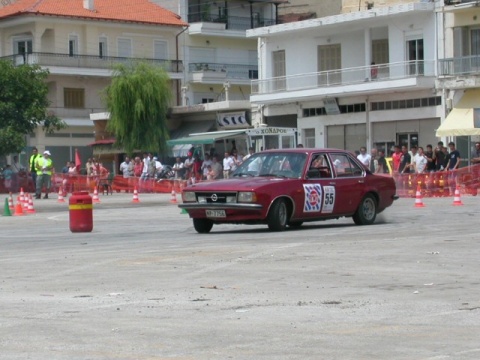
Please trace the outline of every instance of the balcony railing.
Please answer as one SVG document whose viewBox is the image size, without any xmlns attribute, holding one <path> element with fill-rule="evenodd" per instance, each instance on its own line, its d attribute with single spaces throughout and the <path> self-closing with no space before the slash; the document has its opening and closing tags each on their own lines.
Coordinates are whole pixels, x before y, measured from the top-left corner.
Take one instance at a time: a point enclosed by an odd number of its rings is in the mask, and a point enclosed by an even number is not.
<svg viewBox="0 0 480 360">
<path fill-rule="evenodd" d="M 55 53 L 33 52 L 34 53 L 12 55 L 3 57 L 0 59 L 10 59 L 17 65 L 26 64 L 37 64 L 43 66 L 53 66 L 78 68 L 101 69 L 112 69 L 113 65 L 120 63 L 127 63 L 139 61 L 145 62 L 163 67 L 168 72 L 183 72 L 183 61 L 173 60 L 139 58 L 114 57 L 106 56 L 103 57 L 91 55 L 72 55 Z"/>
<path fill-rule="evenodd" d="M 257 94 L 265 94 L 286 91 L 294 91 L 326 87 L 352 85 L 376 81 L 396 80 L 422 76 L 435 76 L 435 61 L 409 61 L 407 62 L 401 62 L 358 67 L 311 73 L 292 75 L 261 80 L 256 80 L 252 81 L 252 95 Z"/>
<path fill-rule="evenodd" d="M 189 72 L 215 72 L 226 73 L 226 78 L 249 79 L 258 79 L 258 66 L 252 65 L 230 64 L 206 63 L 189 63 Z"/>
<path fill-rule="evenodd" d="M 469 75 L 480 75 L 480 56 L 474 55 L 475 56 L 470 56 L 450 58 L 444 59 L 439 60 L 438 65 L 438 72 L 439 76 L 446 76 Z"/>
<path fill-rule="evenodd" d="M 233 30 L 237 30 L 242 31 L 254 28 L 275 25 L 276 23 L 275 19 L 261 18 L 253 17 L 225 16 L 221 16 L 209 14 L 197 14 L 189 14 L 188 19 L 189 23 L 204 22 L 222 23 L 226 25 L 226 29 Z"/>
</svg>

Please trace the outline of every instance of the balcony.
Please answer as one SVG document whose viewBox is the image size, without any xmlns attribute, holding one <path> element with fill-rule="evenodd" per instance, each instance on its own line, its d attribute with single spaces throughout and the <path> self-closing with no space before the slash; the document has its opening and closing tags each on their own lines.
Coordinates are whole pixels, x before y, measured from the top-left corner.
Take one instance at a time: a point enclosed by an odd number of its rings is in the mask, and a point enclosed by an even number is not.
<svg viewBox="0 0 480 360">
<path fill-rule="evenodd" d="M 475 56 L 470 56 L 450 58 L 444 59 L 439 60 L 438 73 L 439 76 L 443 76 L 450 77 L 448 76 L 471 75 L 480 75 L 480 55 L 473 55 Z"/>
<path fill-rule="evenodd" d="M 271 19 L 259 17 L 222 16 L 207 14 L 190 14 L 188 17 L 188 22 L 190 23 L 205 22 L 216 23 L 225 25 L 224 29 L 228 30 L 232 30 L 247 31 L 245 30 L 261 27 L 275 25 L 276 23 L 275 19 Z"/>
<path fill-rule="evenodd" d="M 3 57 L 0 59 L 11 59 L 16 65 L 29 64 L 37 64 L 44 67 L 73 68 L 80 69 L 89 69 L 93 70 L 98 69 L 111 71 L 114 65 L 120 63 L 125 64 L 140 61 L 163 67 L 167 72 L 176 73 L 183 72 L 183 61 L 173 60 L 138 58 L 111 57 L 105 56 L 103 57 L 91 55 L 77 55 L 71 56 L 67 54 L 34 52 L 33 53 L 12 55 Z M 75 75 L 83 75 L 76 72 Z M 51 73 L 55 73 L 53 70 Z"/>
<path fill-rule="evenodd" d="M 435 74 L 435 61 L 411 61 L 358 67 L 327 71 L 292 75 L 261 80 L 252 80 L 252 101 L 284 100 L 288 97 L 323 96 L 335 96 L 347 93 L 383 92 L 392 88 L 398 89 L 415 87 L 420 88 L 428 88 L 433 86 Z"/>
<path fill-rule="evenodd" d="M 253 65 L 231 64 L 205 63 L 189 63 L 189 72 L 191 75 L 192 82 L 223 82 L 224 80 L 228 80 L 234 83 L 242 83 L 249 84 L 249 80 L 256 79 L 258 78 L 258 66 Z"/>
</svg>

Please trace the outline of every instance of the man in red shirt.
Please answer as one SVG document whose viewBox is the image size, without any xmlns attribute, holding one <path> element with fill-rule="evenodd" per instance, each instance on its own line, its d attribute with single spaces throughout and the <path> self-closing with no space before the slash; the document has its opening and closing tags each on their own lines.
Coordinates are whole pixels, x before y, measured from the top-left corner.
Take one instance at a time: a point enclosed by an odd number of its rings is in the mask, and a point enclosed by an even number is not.
<svg viewBox="0 0 480 360">
<path fill-rule="evenodd" d="M 394 148 L 394 152 L 392 155 L 393 167 L 393 171 L 394 173 L 398 173 L 402 155 L 401 149 L 399 145 L 395 145 Z"/>
</svg>

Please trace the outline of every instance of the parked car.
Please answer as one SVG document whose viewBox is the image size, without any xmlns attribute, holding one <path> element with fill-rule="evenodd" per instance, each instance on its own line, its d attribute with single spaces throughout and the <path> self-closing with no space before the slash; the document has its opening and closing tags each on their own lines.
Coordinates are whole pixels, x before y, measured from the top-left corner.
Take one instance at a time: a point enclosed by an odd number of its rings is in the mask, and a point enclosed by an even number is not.
<svg viewBox="0 0 480 360">
<path fill-rule="evenodd" d="M 209 233 L 214 224 L 230 223 L 255 224 L 267 224 L 271 231 L 281 231 L 288 227 L 300 227 L 303 222 L 352 217 L 356 225 L 368 225 L 374 223 L 377 215 L 392 204 L 397 197 L 395 183 L 391 177 L 374 175 L 360 163 L 352 153 L 337 149 L 304 149 L 270 150 L 254 154 L 244 162 L 231 174 L 229 179 L 198 183 L 185 188 L 182 193 L 183 203 L 178 206 L 186 210 L 192 219 L 195 230 L 199 233 Z"/>
</svg>

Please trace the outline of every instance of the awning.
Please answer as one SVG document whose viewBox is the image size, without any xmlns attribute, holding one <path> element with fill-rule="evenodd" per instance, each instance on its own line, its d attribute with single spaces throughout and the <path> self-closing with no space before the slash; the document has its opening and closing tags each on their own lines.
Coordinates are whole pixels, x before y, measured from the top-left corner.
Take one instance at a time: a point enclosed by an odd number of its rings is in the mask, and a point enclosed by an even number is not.
<svg viewBox="0 0 480 360">
<path fill-rule="evenodd" d="M 207 132 L 211 130 L 214 125 L 213 119 L 208 121 L 191 121 L 185 122 L 177 129 L 172 131 L 170 135 L 171 140 L 177 139 L 189 136 L 190 134 Z"/>
<path fill-rule="evenodd" d="M 436 132 L 436 137 L 447 136 L 465 136 L 480 135 L 480 89 L 472 89 L 464 91 L 464 94 L 460 100 L 451 111 Z"/>
<path fill-rule="evenodd" d="M 174 139 L 167 141 L 167 145 L 170 146 L 186 144 L 192 145 L 213 144 L 218 140 L 222 140 L 223 139 L 245 134 L 245 128 L 244 130 L 226 131 L 220 131 L 207 133 L 193 134 L 187 137 L 176 139 Z"/>
</svg>

